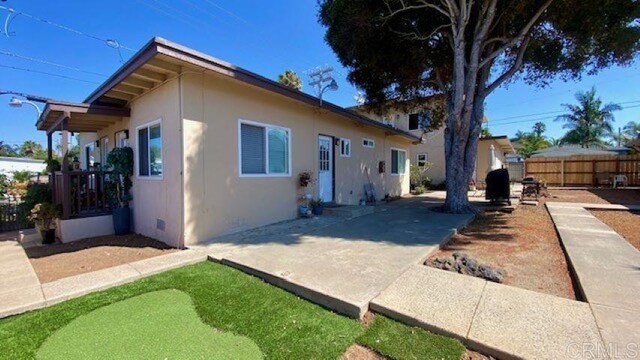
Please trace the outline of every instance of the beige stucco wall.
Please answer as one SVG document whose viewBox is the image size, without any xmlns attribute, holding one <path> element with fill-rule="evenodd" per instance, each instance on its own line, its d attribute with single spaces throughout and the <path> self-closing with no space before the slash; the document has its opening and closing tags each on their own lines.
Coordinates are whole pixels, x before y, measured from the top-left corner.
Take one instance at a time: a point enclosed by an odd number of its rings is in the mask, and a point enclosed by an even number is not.
<svg viewBox="0 0 640 360">
<path fill-rule="evenodd" d="M 213 237 L 296 217 L 298 200 L 303 191 L 298 185 L 298 174 L 306 169 L 318 174 L 318 134 L 352 139 L 352 157 L 335 156 L 335 201 L 342 204 L 357 204 L 363 196 L 368 171 L 378 197 L 403 195 L 409 193 L 409 152 L 407 151 L 406 175 L 390 176 L 391 146 L 409 150 L 410 140 L 400 136 L 385 136 L 384 131 L 354 124 L 351 120 L 233 80 L 216 75 L 190 75 L 182 76 L 182 89 L 184 142 L 185 244 L 191 244 L 204 241 Z M 238 132 L 238 119 L 247 120 L 289 128 L 291 132 L 292 171 L 290 177 L 257 178 L 239 177 Z M 370 149 L 362 146 L 363 137 L 375 140 L 375 149 Z M 386 173 L 378 174 L 378 163 L 381 159 L 386 162 Z M 318 197 L 316 186 L 307 189 L 314 197 Z"/>
<path fill-rule="evenodd" d="M 177 78 L 136 99 L 130 105 L 132 116 L 94 134 L 86 133 L 80 134 L 81 160 L 84 168 L 86 163 L 84 147 L 88 142 L 107 136 L 109 137 L 109 150 L 113 149 L 115 142 L 115 133 L 124 129 L 129 129 L 129 145 L 134 151 L 134 162 L 137 166 L 138 157 L 136 135 L 136 127 L 158 119 L 162 119 L 162 141 L 163 175 L 162 179 L 147 179 L 134 176 L 132 179 L 133 185 L 131 193 L 133 198 L 131 205 L 133 213 L 133 228 L 135 232 L 164 242 L 173 246 L 182 246 L 182 158 L 180 128 L 179 83 Z M 158 229 L 158 220 L 165 223 L 164 230 Z M 95 156 L 97 157 L 99 153 L 96 149 Z"/>
</svg>

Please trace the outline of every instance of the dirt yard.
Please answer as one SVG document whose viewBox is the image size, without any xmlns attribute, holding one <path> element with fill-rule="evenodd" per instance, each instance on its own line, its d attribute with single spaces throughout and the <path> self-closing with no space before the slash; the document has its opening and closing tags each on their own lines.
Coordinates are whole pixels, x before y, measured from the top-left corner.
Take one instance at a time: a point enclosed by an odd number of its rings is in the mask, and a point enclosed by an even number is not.
<svg viewBox="0 0 640 360">
<path fill-rule="evenodd" d="M 51 282 L 63 278 L 99 270 L 178 251 L 159 241 L 139 235 L 132 234 L 121 236 L 106 236 L 87 239 L 65 244 L 55 244 L 29 248 L 25 250 L 37 275 L 42 283 Z"/>
<path fill-rule="evenodd" d="M 590 210 L 593 215 L 606 224 L 624 238 L 637 249 L 640 250 L 640 213 L 625 211 L 595 210 Z"/>
<path fill-rule="evenodd" d="M 582 190 L 568 190 L 550 189 L 549 192 L 550 197 L 546 201 L 555 202 L 589 203 L 608 204 L 606 203 L 619 204 L 640 204 L 640 190 L 634 189 L 630 189 L 592 188 L 594 189 Z"/>
<path fill-rule="evenodd" d="M 504 284 L 572 299 L 576 298 L 567 263 L 553 224 L 543 204 L 536 206 L 521 205 L 512 213 L 486 213 L 481 215 L 459 234 L 455 236 L 448 245 L 431 256 L 428 263 L 439 257 L 450 257 L 455 252 L 460 252 L 474 258 L 480 263 L 504 270 L 505 274 Z"/>
</svg>

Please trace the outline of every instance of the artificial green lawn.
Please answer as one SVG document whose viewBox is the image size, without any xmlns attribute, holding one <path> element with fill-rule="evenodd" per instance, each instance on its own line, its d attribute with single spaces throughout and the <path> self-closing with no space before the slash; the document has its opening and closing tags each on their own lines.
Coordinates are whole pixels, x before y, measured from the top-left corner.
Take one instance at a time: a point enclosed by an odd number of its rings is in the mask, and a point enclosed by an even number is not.
<svg viewBox="0 0 640 360">
<path fill-rule="evenodd" d="M 49 351 L 49 346 L 54 346 L 57 338 L 79 333 L 81 327 L 85 335 L 93 338 L 95 350 L 101 349 L 99 343 L 107 337 L 113 340 L 115 336 L 98 321 L 92 327 L 90 322 L 82 323 L 87 318 L 101 319 L 100 312 L 129 306 L 138 307 L 141 316 L 161 316 L 153 307 L 137 305 L 134 297 L 160 290 L 175 289 L 189 296 L 201 321 L 212 330 L 249 339 L 256 344 L 264 357 L 268 359 L 336 359 L 352 344 L 357 341 L 381 353 L 399 359 L 459 359 L 462 346 L 459 342 L 425 332 L 418 336 L 413 335 L 417 330 L 378 316 L 366 333 L 360 322 L 333 313 L 253 277 L 228 267 L 210 262 L 203 263 L 170 271 L 105 291 L 91 294 L 47 308 L 0 320 L 0 357 L 10 359 L 29 359 L 57 354 Z M 184 328 L 191 327 L 202 329 L 192 321 L 178 324 L 174 315 L 166 319 L 155 319 L 171 328 L 164 328 L 167 332 L 188 331 L 187 338 L 191 337 L 192 331 Z M 128 358 L 139 358 L 138 353 L 129 353 Z M 75 329 L 75 320 L 79 321 L 81 326 Z M 42 345 L 41 354 L 37 352 Z M 196 343 L 189 346 L 201 346 Z M 149 336 L 157 336 L 150 332 Z"/>
<path fill-rule="evenodd" d="M 103 307 L 77 318 L 48 338 L 38 351 L 37 356 L 38 360 L 132 359 L 208 359 L 217 360 L 236 359 L 259 360 L 263 357 L 259 348 L 251 339 L 226 332 L 216 331 L 201 321 L 188 295 L 180 291 L 171 289 L 147 293 Z"/>
<path fill-rule="evenodd" d="M 408 326 L 382 316 L 376 316 L 366 332 L 357 339 L 358 343 L 388 357 L 400 360 L 439 359 L 440 360 L 459 360 L 465 352 L 465 348 L 460 342 L 450 338 L 431 333 L 422 329 Z"/>
</svg>

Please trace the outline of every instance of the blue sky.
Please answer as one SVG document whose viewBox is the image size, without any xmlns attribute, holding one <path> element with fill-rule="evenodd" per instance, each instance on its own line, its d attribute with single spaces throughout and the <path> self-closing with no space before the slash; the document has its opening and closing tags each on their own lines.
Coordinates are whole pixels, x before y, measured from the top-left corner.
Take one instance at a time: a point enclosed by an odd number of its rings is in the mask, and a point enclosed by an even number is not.
<svg viewBox="0 0 640 360">
<path fill-rule="evenodd" d="M 69 101 L 81 101 L 105 78 L 93 73 L 109 75 L 122 64 L 117 51 L 100 41 L 86 36 L 91 35 L 103 39 L 116 39 L 121 45 L 134 49 L 141 48 L 152 36 L 161 36 L 230 62 L 273 79 L 285 69 L 292 69 L 302 75 L 311 68 L 327 64 L 335 67 L 340 90 L 326 95 L 326 99 L 343 106 L 353 105 L 357 90 L 346 81 L 347 70 L 341 67 L 331 49 L 323 40 L 324 30 L 317 22 L 316 0 L 243 1 L 221 0 L 131 0 L 97 1 L 24 1 L 8 0 L 0 4 L 25 14 L 16 17 L 10 28 L 14 36 L 0 36 L 0 89 L 7 89 Z M 528 131 L 537 118 L 548 124 L 547 136 L 560 137 L 563 133 L 560 124 L 553 121 L 554 114 L 519 116 L 561 111 L 561 103 L 572 102 L 575 91 L 583 91 L 595 86 L 605 102 L 635 102 L 626 106 L 640 106 L 640 75 L 638 64 L 631 67 L 607 69 L 596 76 L 587 76 L 577 83 L 556 82 L 541 90 L 517 81 L 491 95 L 487 102 L 487 115 L 490 120 L 489 127 L 493 134 L 513 135 L 518 130 Z M 11 108 L 6 105 L 10 96 L 0 96 L 0 140 L 18 144 L 29 138 L 45 143 L 45 135 L 35 130 L 36 111 L 32 107 Z M 616 126 L 622 126 L 631 120 L 640 121 L 640 107 L 624 109 L 616 114 Z M 43 23 L 28 16 L 34 16 L 78 30 L 80 34 Z M 59 77 L 14 69 L 21 68 L 63 76 Z M 122 56 L 125 60 L 134 53 L 121 48 Z M 307 77 L 303 76 L 305 83 L 304 91 L 312 92 Z M 78 71 L 41 62 L 43 61 L 82 70 Z M 4 22 L 7 12 L 2 9 L 0 19 Z M 33 59 L 37 61 L 6 55 L 7 53 Z"/>
</svg>

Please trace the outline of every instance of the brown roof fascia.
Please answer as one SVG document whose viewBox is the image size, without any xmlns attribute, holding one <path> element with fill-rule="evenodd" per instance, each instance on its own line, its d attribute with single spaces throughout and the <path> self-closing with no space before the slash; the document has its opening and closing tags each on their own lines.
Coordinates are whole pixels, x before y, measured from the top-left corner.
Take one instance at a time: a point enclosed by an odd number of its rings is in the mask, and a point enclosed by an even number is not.
<svg viewBox="0 0 640 360">
<path fill-rule="evenodd" d="M 320 103 L 318 98 L 296 90 L 262 76 L 208 55 L 158 37 L 149 42 L 107 80 L 88 96 L 85 102 L 91 103 L 96 101 L 108 91 L 119 83 L 154 56 L 160 54 L 227 76 L 237 79 L 244 82 L 307 104 L 320 107 Z M 421 138 L 409 133 L 386 125 L 329 102 L 323 101 L 321 108 L 343 116 L 357 122 L 384 130 L 388 133 L 403 136 L 417 142 L 421 141 Z"/>
</svg>

